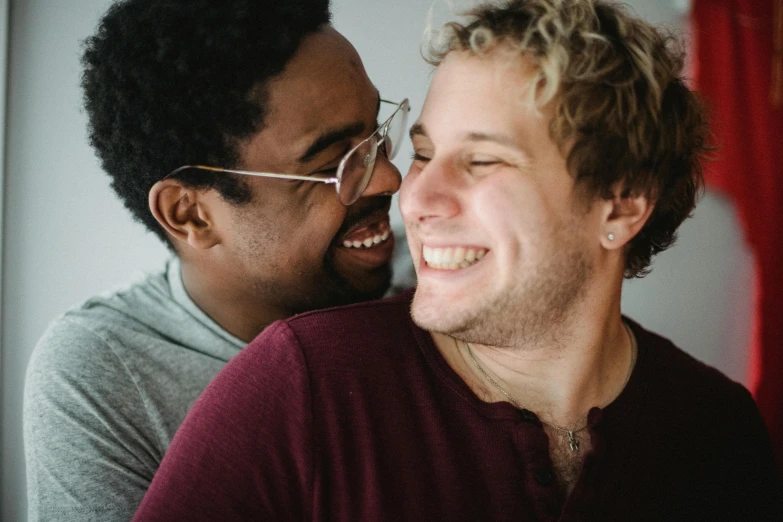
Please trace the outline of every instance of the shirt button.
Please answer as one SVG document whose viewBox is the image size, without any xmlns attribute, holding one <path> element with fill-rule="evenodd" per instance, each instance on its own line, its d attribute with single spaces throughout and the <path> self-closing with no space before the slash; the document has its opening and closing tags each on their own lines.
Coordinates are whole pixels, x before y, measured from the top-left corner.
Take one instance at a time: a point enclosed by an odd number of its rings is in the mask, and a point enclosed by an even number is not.
<svg viewBox="0 0 783 522">
<path fill-rule="evenodd" d="M 525 409 L 521 409 L 523 410 L 520 410 L 519 414 L 522 420 L 529 423 L 535 423 L 537 419 L 537 417 L 534 413 L 529 410 Z"/>
<path fill-rule="evenodd" d="M 535 479 L 538 484 L 542 486 L 551 486 L 554 482 L 554 474 L 550 468 L 544 468 L 536 472 Z"/>
</svg>

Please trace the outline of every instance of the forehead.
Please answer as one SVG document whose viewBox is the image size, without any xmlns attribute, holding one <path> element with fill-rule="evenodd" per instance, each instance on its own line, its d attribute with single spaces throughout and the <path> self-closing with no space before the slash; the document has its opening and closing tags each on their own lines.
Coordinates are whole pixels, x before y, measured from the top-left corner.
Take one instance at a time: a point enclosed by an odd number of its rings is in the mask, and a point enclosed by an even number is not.
<svg viewBox="0 0 783 522">
<path fill-rule="evenodd" d="M 531 95 L 531 90 L 536 77 L 537 68 L 531 59 L 504 49 L 499 49 L 483 56 L 478 56 L 468 51 L 453 51 L 446 56 L 436 70 L 419 119 L 429 133 L 442 133 L 443 137 L 468 132 L 479 134 L 495 134 L 502 131 L 508 137 L 524 139 L 534 131 L 548 131 L 548 125 L 551 118 L 550 107 L 536 108 Z"/>
<path fill-rule="evenodd" d="M 325 27 L 319 31 L 306 37 L 282 73 L 268 84 L 265 93 L 264 105 L 266 110 L 264 130 L 249 145 L 248 150 L 262 150 L 266 154 L 284 153 L 288 156 L 304 151 L 318 137 L 328 131 L 359 124 L 370 127 L 374 124 L 377 110 L 378 94 L 367 75 L 359 55 L 354 48 L 344 37 L 331 27 Z"/>
</svg>

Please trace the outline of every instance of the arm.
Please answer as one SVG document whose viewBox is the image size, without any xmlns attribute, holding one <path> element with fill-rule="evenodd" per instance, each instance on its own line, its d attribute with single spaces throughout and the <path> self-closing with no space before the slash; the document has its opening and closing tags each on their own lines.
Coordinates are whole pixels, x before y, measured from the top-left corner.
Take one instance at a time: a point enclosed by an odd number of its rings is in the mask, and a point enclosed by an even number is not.
<svg viewBox="0 0 783 522">
<path fill-rule="evenodd" d="M 311 517 L 313 444 L 309 379 L 305 361 L 296 338 L 285 323 L 278 322 L 268 328 L 225 367 L 194 405 L 174 439 L 134 519 L 140 521 L 251 520 L 302 520 Z"/>
<path fill-rule="evenodd" d="M 53 324 L 37 345 L 27 369 L 24 400 L 24 432 L 30 521 L 95 521 L 128 520 L 138 505 L 155 472 L 161 453 L 146 411 L 134 382 L 123 363 L 105 342 L 88 329 L 66 317 Z"/>
</svg>

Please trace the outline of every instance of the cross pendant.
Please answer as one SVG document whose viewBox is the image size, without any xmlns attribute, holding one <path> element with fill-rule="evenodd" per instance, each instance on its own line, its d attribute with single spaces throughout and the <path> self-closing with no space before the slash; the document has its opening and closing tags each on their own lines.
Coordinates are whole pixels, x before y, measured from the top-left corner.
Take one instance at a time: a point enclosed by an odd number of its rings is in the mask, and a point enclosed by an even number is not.
<svg viewBox="0 0 783 522">
<path fill-rule="evenodd" d="M 566 431 L 569 443 L 569 446 L 572 452 L 578 452 L 579 450 L 579 441 L 576 439 L 575 434 L 573 431 Z"/>
</svg>

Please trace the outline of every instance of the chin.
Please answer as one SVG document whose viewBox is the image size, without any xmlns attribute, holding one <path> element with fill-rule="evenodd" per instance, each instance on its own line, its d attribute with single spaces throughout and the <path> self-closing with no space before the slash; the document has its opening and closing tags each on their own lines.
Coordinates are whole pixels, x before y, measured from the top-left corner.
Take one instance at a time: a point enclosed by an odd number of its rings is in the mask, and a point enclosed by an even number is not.
<svg viewBox="0 0 783 522">
<path fill-rule="evenodd" d="M 343 283 L 341 291 L 337 297 L 341 305 L 350 304 L 379 299 L 385 295 L 391 286 L 392 276 L 392 272 L 390 264 L 373 270 L 371 274 L 364 274 L 350 279 L 346 278 Z"/>
<path fill-rule="evenodd" d="M 411 316 L 415 324 L 425 330 L 449 335 L 464 331 L 473 322 L 474 311 L 461 309 L 459 305 L 452 300 L 440 295 L 436 296 L 422 288 L 417 288 L 411 306 Z"/>
<path fill-rule="evenodd" d="M 344 266 L 336 265 L 334 258 L 330 256 L 326 260 L 319 278 L 315 280 L 310 292 L 313 296 L 313 300 L 321 303 L 320 308 L 332 307 L 352 304 L 382 298 L 391 286 L 392 276 L 391 262 L 374 268 L 360 268 L 353 267 L 349 270 Z"/>
</svg>

